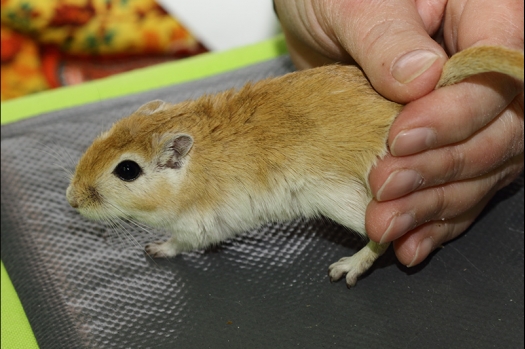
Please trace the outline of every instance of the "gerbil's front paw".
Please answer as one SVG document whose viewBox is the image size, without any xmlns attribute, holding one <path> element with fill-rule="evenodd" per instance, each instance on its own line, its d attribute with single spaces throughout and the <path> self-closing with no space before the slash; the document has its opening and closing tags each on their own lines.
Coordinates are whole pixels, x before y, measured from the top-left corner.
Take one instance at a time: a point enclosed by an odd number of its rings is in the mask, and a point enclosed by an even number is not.
<svg viewBox="0 0 525 349">
<path fill-rule="evenodd" d="M 174 257 L 177 253 L 176 244 L 171 239 L 164 242 L 160 241 L 150 243 L 145 246 L 145 252 L 149 255 L 154 258 L 165 258 Z"/>
</svg>

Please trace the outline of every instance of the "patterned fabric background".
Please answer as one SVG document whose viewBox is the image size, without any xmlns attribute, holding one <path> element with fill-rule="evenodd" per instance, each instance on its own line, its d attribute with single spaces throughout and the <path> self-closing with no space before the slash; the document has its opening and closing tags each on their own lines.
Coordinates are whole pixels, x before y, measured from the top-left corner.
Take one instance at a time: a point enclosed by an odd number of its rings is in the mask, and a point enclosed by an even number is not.
<svg viewBox="0 0 525 349">
<path fill-rule="evenodd" d="M 137 68 L 203 53 L 208 51 L 195 37 L 153 0 L 1 0 L 1 101 L 56 87 L 76 84 Z"/>
</svg>

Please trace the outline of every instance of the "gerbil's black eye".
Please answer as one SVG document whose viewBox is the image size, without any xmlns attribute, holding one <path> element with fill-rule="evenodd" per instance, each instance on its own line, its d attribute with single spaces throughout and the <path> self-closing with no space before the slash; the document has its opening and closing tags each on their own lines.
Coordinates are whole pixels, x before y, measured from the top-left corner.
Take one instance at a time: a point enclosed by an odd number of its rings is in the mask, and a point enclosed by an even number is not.
<svg viewBox="0 0 525 349">
<path fill-rule="evenodd" d="M 138 164 L 130 160 L 126 160 L 119 163 L 114 170 L 114 174 L 124 181 L 132 181 L 139 177 L 142 173 L 142 169 Z"/>
</svg>

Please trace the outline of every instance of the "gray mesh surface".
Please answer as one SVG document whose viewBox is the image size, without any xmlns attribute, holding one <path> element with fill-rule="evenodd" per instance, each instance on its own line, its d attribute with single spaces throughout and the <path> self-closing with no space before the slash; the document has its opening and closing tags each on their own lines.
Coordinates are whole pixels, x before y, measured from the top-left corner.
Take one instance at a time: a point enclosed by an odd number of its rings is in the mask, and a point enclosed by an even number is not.
<svg viewBox="0 0 525 349">
<path fill-rule="evenodd" d="M 344 282 L 329 284 L 327 266 L 341 257 L 354 254 L 363 243 L 339 226 L 323 221 L 295 221 L 284 225 L 270 224 L 226 242 L 214 249 L 184 254 L 169 260 L 150 260 L 140 248 L 160 232 L 145 232 L 130 226 L 120 230 L 84 219 L 69 206 L 65 198 L 68 181 L 65 168 L 72 171 L 80 155 L 101 131 L 145 102 L 157 98 L 175 102 L 289 71 L 293 68 L 287 56 L 217 77 L 56 112 L 2 127 L 1 154 L 1 256 L 20 298 L 41 348 L 440 348 L 523 348 L 524 304 L 523 177 L 498 194 L 468 233 L 433 254 L 424 264 L 410 270 L 397 263 L 391 249 L 355 288 L 348 290 Z"/>
</svg>

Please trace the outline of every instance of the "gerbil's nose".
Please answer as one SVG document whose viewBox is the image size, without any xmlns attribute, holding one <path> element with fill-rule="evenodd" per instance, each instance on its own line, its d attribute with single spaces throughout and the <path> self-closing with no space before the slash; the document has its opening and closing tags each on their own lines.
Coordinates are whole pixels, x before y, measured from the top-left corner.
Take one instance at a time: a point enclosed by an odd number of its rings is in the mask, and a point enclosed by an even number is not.
<svg viewBox="0 0 525 349">
<path fill-rule="evenodd" d="M 78 202 L 77 202 L 71 186 L 69 186 L 66 191 L 66 197 L 70 205 L 74 208 L 78 208 Z"/>
</svg>

